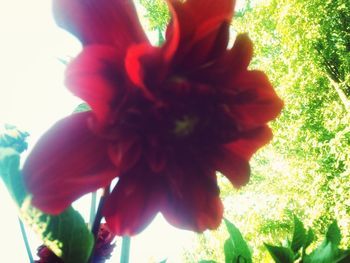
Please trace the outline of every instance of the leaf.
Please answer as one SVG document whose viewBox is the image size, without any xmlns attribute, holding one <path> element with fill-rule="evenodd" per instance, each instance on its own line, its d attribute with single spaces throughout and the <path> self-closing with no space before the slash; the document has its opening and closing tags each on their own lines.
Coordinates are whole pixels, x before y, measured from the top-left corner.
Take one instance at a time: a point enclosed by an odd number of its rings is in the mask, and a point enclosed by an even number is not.
<svg viewBox="0 0 350 263">
<path fill-rule="evenodd" d="M 201 260 L 197 263 L 218 263 L 216 261 L 212 260 Z"/>
<path fill-rule="evenodd" d="M 294 256 L 293 251 L 289 248 L 283 247 L 273 246 L 266 244 L 265 245 L 269 252 L 272 257 L 276 263 L 293 263 Z"/>
<path fill-rule="evenodd" d="M 27 145 L 26 139 L 29 135 L 29 133 L 19 130 L 16 126 L 8 124 L 4 124 L 0 129 L 0 147 L 8 147 L 12 148 L 18 152 L 20 153 L 27 149 L 28 143 Z"/>
<path fill-rule="evenodd" d="M 241 262 L 237 260 L 245 260 L 246 263 L 250 263 L 252 262 L 252 258 L 251 253 L 248 246 L 246 242 L 243 238 L 238 228 L 235 227 L 231 222 L 226 219 L 224 219 L 227 229 L 230 235 L 230 238 L 226 241 L 224 246 L 225 254 L 225 261 L 226 263 L 237 262 Z"/>
<path fill-rule="evenodd" d="M 340 230 L 338 226 L 336 221 L 334 221 L 328 228 L 325 239 L 310 255 L 306 257 L 306 261 L 310 263 L 326 263 L 333 262 L 335 261 L 337 257 L 339 252 L 338 245 L 340 244 L 341 236 Z"/>
<path fill-rule="evenodd" d="M 234 251 L 234 247 L 232 242 L 230 238 L 229 238 L 225 241 L 224 246 L 224 251 L 225 259 L 225 263 L 229 263 L 234 262 L 235 255 Z"/>
<path fill-rule="evenodd" d="M 305 262 L 312 263 L 332 263 L 335 256 L 334 250 L 331 243 L 329 242 L 324 241 L 321 245 L 308 256 L 306 256 Z"/>
<path fill-rule="evenodd" d="M 93 236 L 89 230 L 80 214 L 71 207 L 65 210 L 62 214 L 55 216 L 45 214 L 39 210 L 31 206 L 29 197 L 24 186 L 22 175 L 19 169 L 20 157 L 18 153 L 11 148 L 0 147 L 0 175 L 9 191 L 19 208 L 19 215 L 24 222 L 28 224 L 43 241 L 45 245 L 51 249 L 57 256 L 62 258 L 65 263 L 82 263 L 87 262 L 92 250 L 94 242 Z"/>
<path fill-rule="evenodd" d="M 326 235 L 326 239 L 330 242 L 335 246 L 337 247 L 340 243 L 341 239 L 341 233 L 336 221 L 334 221 L 329 227 L 327 232 Z"/>
<path fill-rule="evenodd" d="M 23 203 L 22 207 L 20 209 L 20 216 L 40 237 L 43 240 L 44 244 L 66 263 L 87 262 L 92 250 L 94 242 L 93 236 L 87 227 L 81 215 L 71 207 L 67 208 L 64 212 L 56 216 L 45 214 L 31 205 L 30 197 L 27 197 Z"/>
<path fill-rule="evenodd" d="M 91 110 L 90 106 L 86 103 L 82 103 L 80 104 L 74 109 L 73 113 L 77 113 L 82 112 L 89 111 Z"/>
<path fill-rule="evenodd" d="M 303 224 L 295 215 L 294 218 L 294 231 L 292 239 L 291 247 L 294 252 L 294 253 L 298 252 L 301 247 L 303 247 L 306 241 L 306 232 Z"/>
<path fill-rule="evenodd" d="M 305 242 L 304 246 L 304 250 L 312 243 L 315 237 L 313 230 L 310 228 L 307 233 Z"/>
<path fill-rule="evenodd" d="M 350 262 L 350 249 L 346 250 L 338 250 L 338 251 L 335 262 L 338 263 L 346 263 Z"/>
<path fill-rule="evenodd" d="M 164 40 L 162 29 L 159 27 L 157 27 L 158 35 L 158 46 L 160 46 L 164 43 L 165 39 Z"/>
<path fill-rule="evenodd" d="M 19 169 L 20 160 L 20 156 L 18 152 L 11 148 L 7 147 L 0 147 L 0 176 L 4 182 L 9 192 L 16 203 L 20 206 L 22 203 L 26 194 L 25 190 Z"/>
</svg>

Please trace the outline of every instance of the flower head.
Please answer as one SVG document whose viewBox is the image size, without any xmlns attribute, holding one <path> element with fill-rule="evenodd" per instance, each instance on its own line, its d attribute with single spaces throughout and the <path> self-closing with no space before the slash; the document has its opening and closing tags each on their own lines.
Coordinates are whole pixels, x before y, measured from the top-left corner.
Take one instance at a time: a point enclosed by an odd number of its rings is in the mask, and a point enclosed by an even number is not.
<svg viewBox="0 0 350 263">
<path fill-rule="evenodd" d="M 110 258 L 113 251 L 115 247 L 115 243 L 112 243 L 116 235 L 112 234 L 106 224 L 101 224 L 98 233 L 95 245 L 94 253 L 92 262 L 97 263 L 103 263 Z M 64 263 L 62 259 L 58 257 L 45 245 L 38 246 L 37 253 L 39 259 L 34 261 L 36 263 Z"/>
<path fill-rule="evenodd" d="M 253 153 L 271 139 L 272 135 L 266 123 L 278 115 L 283 105 L 264 73 L 247 69 L 252 56 L 252 45 L 247 35 L 238 35 L 232 48 L 227 48 L 229 37 L 229 25 L 233 14 L 234 0 L 171 0 L 167 1 L 172 17 L 167 29 L 165 43 L 159 47 L 152 46 L 147 39 L 139 23 L 131 0 L 53 0 L 57 23 L 78 37 L 83 44 L 83 50 L 67 68 L 66 83 L 70 90 L 88 103 L 93 111 L 75 114 L 56 123 L 41 139 L 33 149 L 24 166 L 24 173 L 27 185 L 33 196 L 33 204 L 48 213 L 59 213 L 81 195 L 107 185 L 115 178 L 120 178 L 104 206 L 103 214 L 111 230 L 118 234 L 134 234 L 144 229 L 157 213 L 161 212 L 170 223 L 177 227 L 198 231 L 215 228 L 220 224 L 223 211 L 216 179 L 216 171 L 222 172 L 236 187 L 244 185 L 249 179 L 249 160 Z"/>
<path fill-rule="evenodd" d="M 37 251 L 37 255 L 39 258 L 40 259 L 33 261 L 36 263 L 64 263 L 61 258 L 57 257 L 49 248 L 44 245 L 42 245 L 38 247 Z"/>
<path fill-rule="evenodd" d="M 94 258 L 93 262 L 99 263 L 103 263 L 104 262 L 111 257 L 111 255 L 116 245 L 113 241 L 114 241 L 115 237 L 115 235 L 111 232 L 106 224 L 101 224 L 98 233 L 96 240 L 96 242 L 94 252 Z"/>
</svg>

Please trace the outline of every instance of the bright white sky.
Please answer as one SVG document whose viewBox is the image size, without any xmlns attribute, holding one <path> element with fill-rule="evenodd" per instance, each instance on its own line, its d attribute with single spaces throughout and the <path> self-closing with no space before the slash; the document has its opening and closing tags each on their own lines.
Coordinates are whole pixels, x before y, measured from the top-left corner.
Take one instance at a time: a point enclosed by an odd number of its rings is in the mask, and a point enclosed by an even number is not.
<svg viewBox="0 0 350 263">
<path fill-rule="evenodd" d="M 73 56 L 79 52 L 80 46 L 79 42 L 55 25 L 51 16 L 50 1 L 46 0 L 0 0 L 0 119 L 0 123 L 11 123 L 30 133 L 29 145 L 33 145 L 39 136 L 57 120 L 71 113 L 80 101 L 74 97 L 64 88 L 63 79 L 64 65 L 57 59 Z M 183 246 L 190 246 L 194 235 L 186 231 L 181 231 L 170 226 L 159 216 L 148 229 L 132 240 L 131 249 L 131 262 L 139 263 L 146 262 L 151 258 L 157 262 L 168 257 L 168 263 L 175 262 L 181 262 L 180 254 Z M 21 237 L 15 209 L 1 182 L 0 184 L 0 209 L 3 213 L 0 218 L 0 262 L 28 262 Z M 39 240 L 30 235 L 34 255 L 35 249 L 40 244 Z M 112 262 L 118 262 L 118 254 Z M 80 201 L 84 213 L 84 202 Z M 117 245 L 120 249 L 121 245 L 119 241 Z"/>
</svg>

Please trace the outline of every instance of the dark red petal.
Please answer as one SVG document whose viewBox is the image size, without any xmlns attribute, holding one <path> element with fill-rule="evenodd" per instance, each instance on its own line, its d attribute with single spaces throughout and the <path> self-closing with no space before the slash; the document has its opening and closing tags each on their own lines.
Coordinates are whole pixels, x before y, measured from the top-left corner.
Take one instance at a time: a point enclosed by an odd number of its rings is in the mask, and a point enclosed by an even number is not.
<svg viewBox="0 0 350 263">
<path fill-rule="evenodd" d="M 33 196 L 33 204 L 45 212 L 55 214 L 60 213 L 76 199 L 86 193 L 90 192 L 106 185 L 115 177 L 118 175 L 116 169 L 109 160 L 107 152 L 107 143 L 92 133 L 87 125 L 87 121 L 91 116 L 91 112 L 84 112 L 72 115 L 59 121 L 49 130 L 44 134 L 35 146 L 26 160 L 23 169 L 24 178 L 29 191 Z"/>
<path fill-rule="evenodd" d="M 157 178 L 152 179 L 152 175 L 146 174 L 148 172 L 141 169 L 138 172 L 134 171 L 127 174 L 123 174 L 120 178 L 116 186 L 107 201 L 104 207 L 103 214 L 111 231 L 118 235 L 134 235 L 142 231 L 153 219 L 159 210 L 164 196 L 162 191 L 157 184 Z"/>
<path fill-rule="evenodd" d="M 167 202 L 161 211 L 169 223 L 177 227 L 194 231 L 201 232 L 207 229 L 216 229 L 219 225 L 221 221 L 223 212 L 223 207 L 219 196 L 219 192 L 214 171 L 211 172 L 207 171 L 200 172 L 194 167 L 188 167 L 187 172 L 185 172 L 179 169 L 173 169 L 168 173 L 169 185 Z"/>
<path fill-rule="evenodd" d="M 197 64 L 207 57 L 207 56 L 215 46 L 217 44 L 215 40 L 223 38 L 218 36 L 223 33 L 228 34 L 222 31 L 222 25 L 230 22 L 233 14 L 234 0 L 210 0 L 206 1 L 196 0 L 190 0 L 185 2 L 177 1 L 169 1 L 173 11 L 172 17 L 173 21 L 167 31 L 167 38 L 173 39 L 171 36 L 180 34 L 179 39 L 180 43 L 178 48 L 177 61 L 179 57 L 189 59 L 188 56 L 192 57 L 188 62 L 193 64 Z M 229 31 L 227 27 L 225 31 Z M 221 41 L 219 46 L 222 46 Z M 224 44 L 224 51 L 226 48 Z"/>
<path fill-rule="evenodd" d="M 137 137 L 128 136 L 124 136 L 121 140 L 110 145 L 109 144 L 108 152 L 111 160 L 114 164 L 121 172 L 125 172 L 131 168 L 139 161 L 142 151 L 140 142 Z"/>
<path fill-rule="evenodd" d="M 129 47 L 125 60 L 125 68 L 130 81 L 134 84 L 133 88 L 134 87 L 140 90 L 146 98 L 153 102 L 161 104 L 162 103 L 154 94 L 160 91 L 155 89 L 164 84 L 165 77 L 168 77 L 168 71 L 171 65 L 166 63 L 165 55 L 161 49 L 157 47 L 154 47 L 148 44 L 140 44 Z"/>
<path fill-rule="evenodd" d="M 118 94 L 122 88 L 122 80 L 120 76 L 123 74 L 123 58 L 118 50 L 115 49 L 108 46 L 98 45 L 92 45 L 84 48 L 77 58 L 72 61 L 69 65 L 66 72 L 66 83 L 69 89 L 76 95 L 84 100 L 89 104 L 99 121 L 106 122 L 109 118 L 111 111 L 110 106 L 113 100 Z"/>
<path fill-rule="evenodd" d="M 214 161 L 214 165 L 217 171 L 218 171 L 225 175 L 235 187 L 240 187 L 244 185 L 249 181 L 250 173 L 250 168 L 248 160 L 247 160 L 229 149 L 230 148 L 226 147 L 221 149 L 220 153 L 217 155 Z"/>
<path fill-rule="evenodd" d="M 189 39 L 187 37 L 191 37 L 194 42 L 198 41 L 203 38 L 209 34 L 214 30 L 218 30 L 223 22 L 230 22 L 233 14 L 235 1 L 231 0 L 208 0 L 204 1 L 200 0 L 188 0 L 184 2 L 178 1 L 169 1 L 172 6 L 178 17 L 180 28 L 181 40 Z"/>
<path fill-rule="evenodd" d="M 228 61 L 225 61 L 229 66 L 233 74 L 238 73 L 243 70 L 246 70 L 249 65 L 253 55 L 253 45 L 250 39 L 247 34 L 239 34 L 237 36 L 233 46 L 229 52 L 228 53 Z"/>
<path fill-rule="evenodd" d="M 149 145 L 148 150 L 146 156 L 145 156 L 149 167 L 153 173 L 159 174 L 161 172 L 165 169 L 167 164 L 167 159 L 166 161 L 167 156 L 165 152 L 164 147 L 155 136 L 149 136 L 148 141 Z"/>
<path fill-rule="evenodd" d="M 135 45 L 129 48 L 125 60 L 125 65 L 126 71 L 131 82 L 138 88 L 142 91 L 145 97 L 151 100 L 155 100 L 154 96 L 147 86 L 145 82 L 145 78 L 152 79 L 158 74 L 161 69 L 161 64 L 159 49 L 155 48 L 148 44 L 138 44 L 140 45 Z M 156 71 L 151 67 L 157 65 Z M 148 74 L 152 74 L 151 76 Z"/>
<path fill-rule="evenodd" d="M 118 49 L 125 50 L 132 44 L 136 43 L 147 42 L 147 39 L 140 24 L 132 1 L 128 0 L 53 0 L 53 7 L 55 18 L 58 25 L 67 30 L 79 38 L 83 44 L 111 44 Z"/>
<path fill-rule="evenodd" d="M 230 151 L 243 158 L 248 161 L 255 152 L 260 148 L 268 143 L 272 138 L 272 134 L 271 129 L 267 126 L 263 126 L 253 130 L 247 131 L 241 134 L 240 138 L 237 140 L 225 146 L 230 150 Z"/>
<path fill-rule="evenodd" d="M 204 66 L 198 68 L 193 74 L 195 78 L 211 83 L 215 83 L 218 87 L 226 87 L 229 82 L 230 85 L 233 81 L 233 79 L 240 75 L 242 72 L 246 72 L 249 64 L 251 60 L 253 53 L 253 48 L 252 43 L 247 34 L 241 34 L 237 36 L 234 46 L 229 50 L 223 48 L 224 46 L 227 32 L 226 32 L 224 27 L 228 25 L 223 24 L 215 40 L 215 44 L 209 54 L 213 59 L 209 60 L 210 63 L 204 64 Z M 238 87 L 233 86 L 235 90 Z"/>
<path fill-rule="evenodd" d="M 231 84 L 231 91 L 233 94 L 230 100 L 230 104 L 229 106 L 232 112 L 233 117 L 243 126 L 256 127 L 276 118 L 283 108 L 283 101 L 278 97 L 268 79 L 264 73 L 259 71 L 246 71 L 245 73 L 241 73 Z"/>
</svg>

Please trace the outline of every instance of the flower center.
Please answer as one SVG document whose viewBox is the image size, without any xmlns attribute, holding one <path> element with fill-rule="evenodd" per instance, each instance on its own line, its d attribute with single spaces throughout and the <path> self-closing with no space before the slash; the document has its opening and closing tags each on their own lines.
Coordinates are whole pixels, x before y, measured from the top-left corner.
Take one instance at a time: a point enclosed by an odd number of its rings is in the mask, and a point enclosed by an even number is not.
<svg viewBox="0 0 350 263">
<path fill-rule="evenodd" d="M 174 134 L 178 137 L 185 137 L 191 134 L 194 130 L 198 122 L 199 121 L 197 117 L 195 116 L 184 115 L 182 118 L 175 120 L 175 127 L 173 131 Z"/>
</svg>

